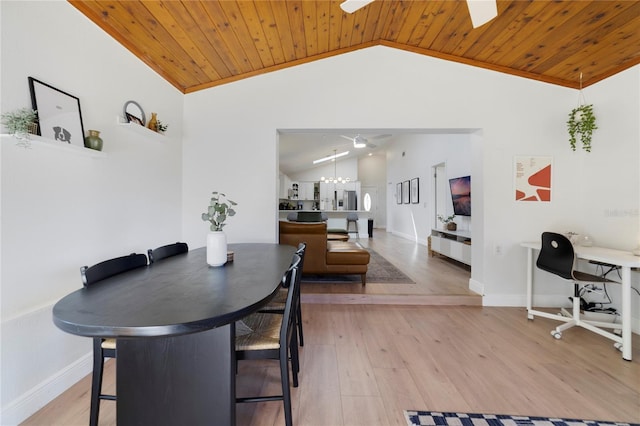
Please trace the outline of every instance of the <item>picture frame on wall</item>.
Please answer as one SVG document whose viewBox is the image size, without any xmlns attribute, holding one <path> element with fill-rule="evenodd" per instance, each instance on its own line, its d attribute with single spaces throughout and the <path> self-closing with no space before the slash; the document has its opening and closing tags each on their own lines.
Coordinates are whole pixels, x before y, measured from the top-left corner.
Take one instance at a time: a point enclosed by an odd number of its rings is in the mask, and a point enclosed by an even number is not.
<svg viewBox="0 0 640 426">
<path fill-rule="evenodd" d="M 402 183 L 397 183 L 396 188 L 396 198 L 397 204 L 402 204 Z"/>
<path fill-rule="evenodd" d="M 403 203 L 405 204 L 409 204 L 410 202 L 410 182 L 411 181 L 407 180 L 402 182 L 402 195 Z"/>
<path fill-rule="evenodd" d="M 412 180 L 411 178 L 410 188 L 411 192 L 410 193 L 410 200 L 412 204 L 416 204 L 419 203 L 419 178 L 413 178 Z"/>
<path fill-rule="evenodd" d="M 84 131 L 79 98 L 58 89 L 48 84 L 31 77 L 28 78 L 33 109 L 37 111 L 38 119 L 38 131 L 41 136 L 61 142 L 84 147 Z"/>
</svg>

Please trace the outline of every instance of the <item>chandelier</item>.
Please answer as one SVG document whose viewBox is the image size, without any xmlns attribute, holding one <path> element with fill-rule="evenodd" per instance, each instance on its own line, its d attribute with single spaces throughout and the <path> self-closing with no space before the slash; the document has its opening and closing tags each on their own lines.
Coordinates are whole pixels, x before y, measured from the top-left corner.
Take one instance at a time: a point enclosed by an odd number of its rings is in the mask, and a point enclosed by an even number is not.
<svg viewBox="0 0 640 426">
<path fill-rule="evenodd" d="M 322 182 L 329 183 L 346 183 L 350 181 L 350 178 L 347 178 L 337 177 L 336 151 L 334 148 L 334 154 L 331 159 L 334 163 L 334 176 L 336 177 L 325 177 L 323 176 L 320 178 Z"/>
</svg>

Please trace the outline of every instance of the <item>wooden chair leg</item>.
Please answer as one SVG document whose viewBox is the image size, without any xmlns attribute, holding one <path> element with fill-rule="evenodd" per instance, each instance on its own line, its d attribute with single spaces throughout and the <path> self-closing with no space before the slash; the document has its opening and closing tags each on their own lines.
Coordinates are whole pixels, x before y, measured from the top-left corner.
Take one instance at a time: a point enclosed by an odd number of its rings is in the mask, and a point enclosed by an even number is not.
<svg viewBox="0 0 640 426">
<path fill-rule="evenodd" d="M 361 279 L 362 285 L 366 285 L 366 273 L 362 274 L 361 275 Z"/>
</svg>

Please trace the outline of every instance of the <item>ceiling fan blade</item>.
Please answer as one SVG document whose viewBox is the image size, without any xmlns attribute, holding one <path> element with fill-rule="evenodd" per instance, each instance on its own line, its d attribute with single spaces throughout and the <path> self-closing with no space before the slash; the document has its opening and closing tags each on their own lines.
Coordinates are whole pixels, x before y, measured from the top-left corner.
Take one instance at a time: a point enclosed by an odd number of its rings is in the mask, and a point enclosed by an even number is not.
<svg viewBox="0 0 640 426">
<path fill-rule="evenodd" d="M 496 0 L 466 0 L 472 22 L 473 28 L 476 28 L 483 25 L 491 20 L 497 16 L 497 5 Z"/>
<path fill-rule="evenodd" d="M 392 134 L 381 134 L 377 135 L 369 137 L 369 139 L 375 139 L 373 140 L 380 139 L 384 139 L 392 136 Z"/>
<path fill-rule="evenodd" d="M 377 147 L 378 146 L 372 143 L 368 143 L 365 145 L 369 148 L 373 149 Z"/>
<path fill-rule="evenodd" d="M 340 135 L 341 137 L 346 139 L 350 141 L 354 141 L 354 138 L 343 135 Z"/>
<path fill-rule="evenodd" d="M 340 4 L 341 9 L 346 12 L 348 13 L 352 13 L 358 10 L 375 0 L 346 0 Z"/>
</svg>

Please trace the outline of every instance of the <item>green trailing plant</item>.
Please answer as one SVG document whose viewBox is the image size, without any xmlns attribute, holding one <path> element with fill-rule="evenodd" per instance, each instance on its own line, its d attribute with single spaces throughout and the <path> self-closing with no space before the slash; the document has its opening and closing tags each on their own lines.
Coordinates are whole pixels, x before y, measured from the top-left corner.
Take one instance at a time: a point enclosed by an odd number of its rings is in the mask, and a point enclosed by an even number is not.
<svg viewBox="0 0 640 426">
<path fill-rule="evenodd" d="M 227 198 L 225 194 L 217 192 L 213 192 L 207 212 L 201 214 L 202 221 L 207 221 L 211 222 L 210 231 L 221 231 L 226 224 L 224 223 L 227 217 L 234 216 L 236 212 L 233 208 L 237 203 Z"/>
<path fill-rule="evenodd" d="M 570 146 L 574 152 L 576 149 L 577 136 L 579 134 L 582 147 L 585 151 L 590 152 L 591 150 L 592 135 L 594 130 L 598 128 L 596 124 L 596 118 L 593 111 L 593 104 L 581 105 L 573 109 L 569 115 L 569 119 L 567 122 L 567 126 L 569 134 L 569 138 Z"/>
<path fill-rule="evenodd" d="M 11 112 L 3 113 L 1 116 L 2 123 L 12 135 L 27 135 L 37 121 L 37 111 L 29 108 L 22 108 Z"/>
</svg>

